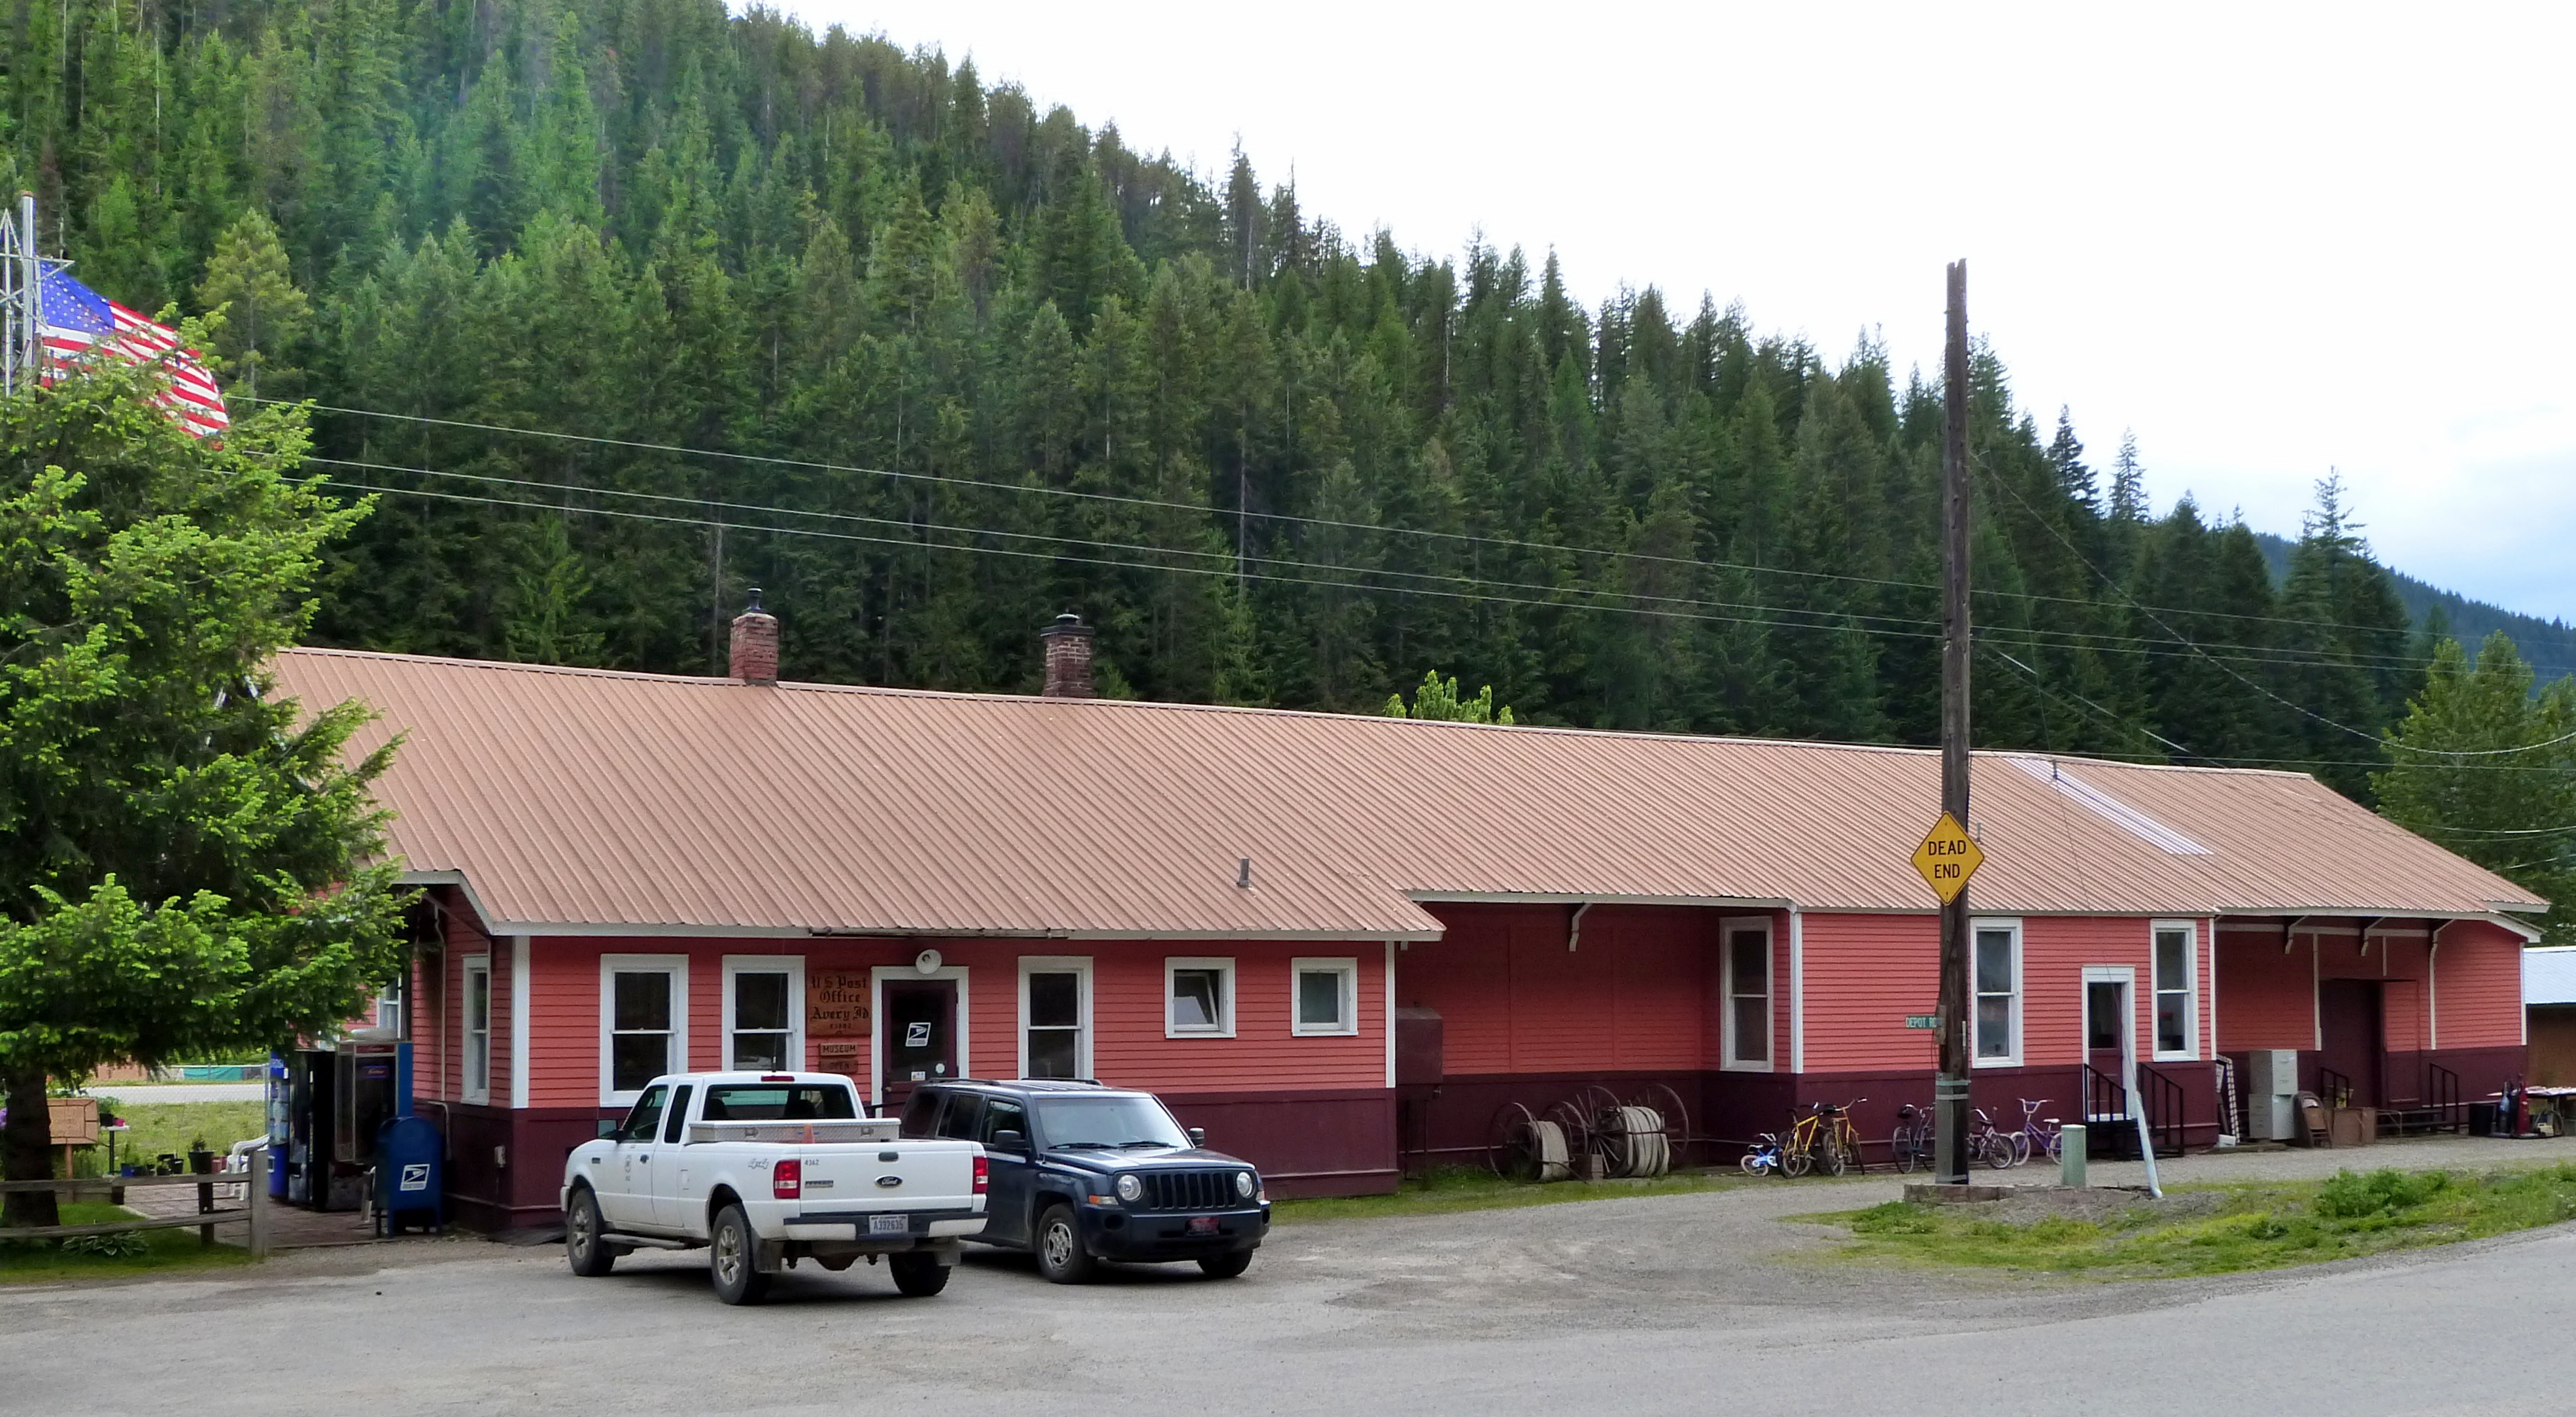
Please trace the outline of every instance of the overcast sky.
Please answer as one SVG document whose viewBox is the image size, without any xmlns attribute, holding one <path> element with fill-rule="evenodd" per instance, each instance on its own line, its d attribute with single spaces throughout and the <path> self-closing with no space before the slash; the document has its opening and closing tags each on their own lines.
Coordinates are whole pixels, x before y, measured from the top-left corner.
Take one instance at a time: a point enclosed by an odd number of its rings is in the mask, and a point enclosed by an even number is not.
<svg viewBox="0 0 2576 1417">
<path fill-rule="evenodd" d="M 1360 236 L 1383 224 L 1415 252 L 1454 254 L 1478 229 L 1495 245 L 1557 250 L 1576 289 L 1595 303 L 1622 283 L 1660 286 L 1678 308 L 1741 299 L 1759 328 L 1804 334 L 1836 361 L 1872 326 L 1904 365 L 1937 365 L 1944 261 L 1969 259 L 1971 323 L 2011 367 L 2016 395 L 2048 425 L 2066 404 L 2097 465 L 2134 428 L 2159 510 L 2188 490 L 2211 512 L 2294 536 L 2316 480 L 2339 468 L 2382 559 L 2422 578 L 2532 614 L 2576 619 L 2576 278 L 2569 272 L 2576 6 L 2160 6 L 1416 5 L 1315 0 L 1293 7 L 789 0 L 792 13 L 975 60 L 986 82 L 1017 81 L 1036 99 L 1219 177 L 1238 137 L 1267 185 L 1294 174 L 1305 210 Z"/>
</svg>

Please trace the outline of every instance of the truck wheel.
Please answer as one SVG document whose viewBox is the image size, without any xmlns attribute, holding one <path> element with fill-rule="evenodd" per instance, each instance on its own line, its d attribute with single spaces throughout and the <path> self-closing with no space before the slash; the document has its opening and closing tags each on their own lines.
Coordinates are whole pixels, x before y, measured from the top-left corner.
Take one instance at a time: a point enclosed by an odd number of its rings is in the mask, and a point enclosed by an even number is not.
<svg viewBox="0 0 2576 1417">
<path fill-rule="evenodd" d="M 1246 1249 L 1201 1258 L 1196 1262 L 1207 1276 L 1218 1279 L 1230 1279 L 1244 1274 L 1253 1260 L 1254 1250 Z"/>
<path fill-rule="evenodd" d="M 717 1213 L 710 1235 L 710 1271 L 717 1298 L 729 1305 L 757 1304 L 764 1298 L 773 1277 L 758 1270 L 756 1242 L 740 1205 L 730 1204 Z"/>
<path fill-rule="evenodd" d="M 938 1262 L 938 1256 L 927 1253 L 899 1253 L 888 1256 L 888 1268 L 899 1293 L 909 1297 L 927 1297 L 939 1294 L 950 1280 L 951 1267 Z"/>
<path fill-rule="evenodd" d="M 1096 1262 L 1083 1245 L 1071 1206 L 1059 1203 L 1048 1208 L 1040 1218 L 1034 1247 L 1042 1276 L 1060 1285 L 1086 1283 L 1095 1273 Z"/>
<path fill-rule="evenodd" d="M 616 1258 L 603 1239 L 603 1223 L 595 1196 L 587 1185 L 574 1187 L 566 1209 L 566 1254 L 572 1273 L 582 1277 L 598 1277 L 609 1274 Z"/>
</svg>

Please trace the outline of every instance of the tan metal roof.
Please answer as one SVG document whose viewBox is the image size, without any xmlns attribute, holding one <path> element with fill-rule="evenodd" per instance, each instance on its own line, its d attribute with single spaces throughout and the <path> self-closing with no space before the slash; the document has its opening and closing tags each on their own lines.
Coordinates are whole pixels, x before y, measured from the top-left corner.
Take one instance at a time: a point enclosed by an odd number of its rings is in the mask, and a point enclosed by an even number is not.
<svg viewBox="0 0 2576 1417">
<path fill-rule="evenodd" d="M 382 714 L 355 747 L 407 736 L 382 789 L 394 846 L 415 872 L 459 872 L 492 924 L 734 930 L 1385 938 L 1433 936 L 1441 927 L 1416 901 L 1483 897 L 1778 902 L 1818 909 L 1929 910 L 1933 901 L 1908 859 L 1938 807 L 1938 755 L 1920 750 L 1456 724 L 1102 700 L 1040 699 L 642 675 L 326 650 L 295 650 L 276 660 L 279 689 L 309 703 L 363 700 Z M 1979 754 L 1973 822 L 1988 858 L 1970 893 L 1980 912 L 2477 914 L 2542 905 L 2529 893 L 2388 823 L 2303 775 Z"/>
</svg>

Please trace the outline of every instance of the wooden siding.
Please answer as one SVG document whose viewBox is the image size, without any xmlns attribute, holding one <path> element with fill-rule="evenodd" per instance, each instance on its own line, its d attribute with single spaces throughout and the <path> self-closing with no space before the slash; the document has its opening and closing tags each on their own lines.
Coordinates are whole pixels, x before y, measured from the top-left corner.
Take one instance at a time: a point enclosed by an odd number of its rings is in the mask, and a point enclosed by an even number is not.
<svg viewBox="0 0 2576 1417">
<path fill-rule="evenodd" d="M 2434 965 L 2434 982 L 2439 1024 L 2439 1045 L 2444 1049 L 2519 1046 L 2523 1043 L 2522 940 L 2504 928 L 2484 921 L 2463 920 L 2444 927 Z"/>
<path fill-rule="evenodd" d="M 1907 1030 L 1905 1016 L 1931 1012 L 1938 1006 L 1939 926 L 1935 915 L 1831 914 L 1808 913 L 1803 919 L 1805 990 L 1806 1070 L 1812 1074 L 1937 1067 L 1937 1038 L 1931 1030 Z"/>
<path fill-rule="evenodd" d="M 2286 955 L 2278 928 L 2234 928 L 2221 925 L 2218 950 L 2219 1050 L 2226 1053 L 2284 1049 L 2313 1050 L 2316 1046 L 2315 998 L 2310 950 L 2304 941 L 2297 941 Z"/>
<path fill-rule="evenodd" d="M 1717 911 L 1681 907 L 1595 906 L 1584 914 L 1579 948 L 1567 950 L 1571 905 L 1504 906 L 1438 903 L 1429 906 L 1449 929 L 1444 940 L 1412 943 L 1397 955 L 1396 992 L 1401 1005 L 1433 1008 L 1442 1014 L 1446 1072 L 1452 1076 L 1691 1070 L 1712 1066 L 1718 1043 L 1710 997 L 1717 987 Z M 1775 1059 L 1786 1070 L 1787 937 L 1784 926 L 1774 922 Z"/>
<path fill-rule="evenodd" d="M 1805 917 L 1807 1072 L 1832 1073 L 1937 1067 L 1937 1043 L 1932 1031 L 1906 1029 L 1906 1015 L 1932 1012 L 1938 1004 L 1938 917 L 1933 915 L 1807 914 Z M 2021 1067 L 2068 1066 L 2083 1061 L 2084 967 L 2109 965 L 2133 970 L 2132 1023 L 2143 1059 L 2153 1062 L 2153 921 L 2144 917 L 2022 917 Z M 2194 922 L 2195 1053 L 2205 1060 L 2213 1035 L 2209 933 L 2204 922 Z M 2219 982 L 2220 1006 L 2234 1007 L 2223 979 Z"/>
<path fill-rule="evenodd" d="M 708 1071 L 726 1066 L 722 1005 L 724 957 L 745 954 L 803 958 L 808 985 L 823 971 L 907 968 L 922 948 L 939 949 L 945 966 L 963 968 L 968 1055 L 961 1063 L 972 1076 L 1009 1077 L 1018 1075 L 1018 988 L 1021 957 L 1089 957 L 1092 961 L 1093 1073 L 1106 1082 L 1172 1092 L 1385 1087 L 1385 956 L 1382 942 L 1096 942 L 915 939 L 850 941 L 540 937 L 532 950 L 531 1107 L 596 1107 L 600 1093 L 600 962 L 603 954 L 673 955 L 687 958 L 688 1067 Z M 1168 1039 L 1164 1035 L 1164 966 L 1172 956 L 1233 958 L 1236 963 L 1236 1030 L 1233 1038 Z M 1353 1035 L 1297 1036 L 1291 1032 L 1291 963 L 1294 958 L 1346 958 L 1358 962 L 1358 1031 Z M 498 1070 L 504 1048 L 496 1002 L 496 1097 L 506 1096 Z M 505 947 L 496 952 L 495 998 L 504 998 Z M 805 1065 L 818 1066 L 820 1049 L 808 1038 Z"/>
<path fill-rule="evenodd" d="M 1381 942 L 1286 942 L 1206 944 L 1144 941 L 1094 951 L 1095 1072 L 1104 1081 L 1170 1093 L 1314 1090 L 1386 1087 L 1385 948 Z M 1165 1038 L 1165 961 L 1167 957 L 1221 957 L 1235 960 L 1235 1036 L 1231 1038 Z M 1294 958 L 1356 958 L 1359 1026 L 1355 1035 L 1297 1036 L 1293 1032 L 1291 963 Z M 1011 987 L 1002 1000 L 1006 1020 L 995 1029 L 995 1049 L 1016 1067 L 1016 955 L 1008 968 Z"/>
<path fill-rule="evenodd" d="M 2515 934 L 2486 921 L 2462 920 L 2443 926 L 2438 953 L 2430 948 L 2425 926 L 2410 922 L 2371 927 L 2366 950 L 2359 926 L 2348 922 L 2302 923 L 2291 932 L 2287 954 L 2277 925 L 2223 930 L 2219 988 L 2223 1050 L 2315 1049 L 2315 980 L 2360 980 L 2381 982 L 2382 1045 L 2391 1052 L 2509 1047 L 2521 1045 L 2521 941 Z"/>
</svg>

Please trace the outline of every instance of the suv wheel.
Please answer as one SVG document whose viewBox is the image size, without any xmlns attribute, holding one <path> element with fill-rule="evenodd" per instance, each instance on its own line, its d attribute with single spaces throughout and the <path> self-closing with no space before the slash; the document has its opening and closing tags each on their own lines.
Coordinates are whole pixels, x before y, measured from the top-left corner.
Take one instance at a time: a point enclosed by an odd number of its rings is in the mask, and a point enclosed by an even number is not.
<svg viewBox="0 0 2576 1417">
<path fill-rule="evenodd" d="M 1061 1284 L 1086 1283 L 1095 1273 L 1096 1262 L 1084 1247 L 1074 1213 L 1069 1205 L 1059 1203 L 1049 1207 L 1041 1216 L 1036 1231 L 1034 1248 L 1041 1273 L 1050 1281 Z"/>
<path fill-rule="evenodd" d="M 744 1213 L 739 1204 L 728 1204 L 717 1214 L 710 1235 L 710 1271 L 717 1298 L 729 1305 L 756 1304 L 764 1298 L 773 1278 L 757 1269 L 757 1247 Z"/>
<path fill-rule="evenodd" d="M 572 1273 L 582 1277 L 604 1276 L 612 1270 L 615 1256 L 603 1239 L 603 1222 L 595 1196 L 587 1185 L 578 1185 L 574 1189 L 566 1209 L 566 1254 Z"/>
<path fill-rule="evenodd" d="M 1254 1250 L 1244 1249 L 1201 1258 L 1196 1262 L 1206 1275 L 1212 1278 L 1228 1279 L 1244 1274 L 1252 1261 Z"/>
</svg>

